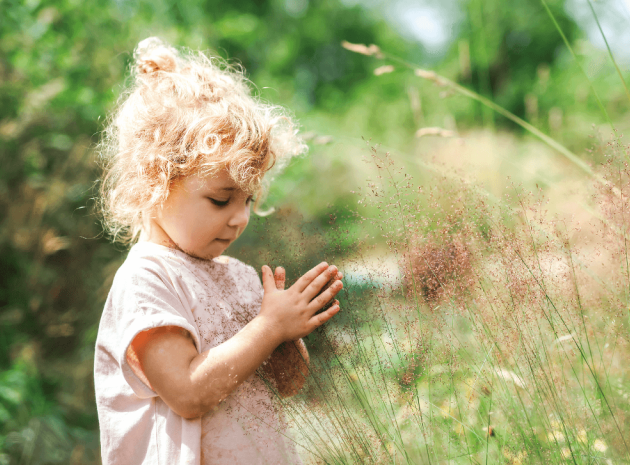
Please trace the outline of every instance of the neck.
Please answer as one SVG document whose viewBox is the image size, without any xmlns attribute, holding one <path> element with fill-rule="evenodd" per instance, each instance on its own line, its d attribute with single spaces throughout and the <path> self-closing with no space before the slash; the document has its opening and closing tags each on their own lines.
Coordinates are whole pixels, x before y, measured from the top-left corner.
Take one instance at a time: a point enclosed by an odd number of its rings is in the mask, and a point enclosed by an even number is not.
<svg viewBox="0 0 630 465">
<path fill-rule="evenodd" d="M 154 243 L 160 245 L 179 250 L 181 250 L 179 246 L 175 243 L 154 218 L 150 218 L 144 222 L 140 238 L 140 240 Z"/>
</svg>

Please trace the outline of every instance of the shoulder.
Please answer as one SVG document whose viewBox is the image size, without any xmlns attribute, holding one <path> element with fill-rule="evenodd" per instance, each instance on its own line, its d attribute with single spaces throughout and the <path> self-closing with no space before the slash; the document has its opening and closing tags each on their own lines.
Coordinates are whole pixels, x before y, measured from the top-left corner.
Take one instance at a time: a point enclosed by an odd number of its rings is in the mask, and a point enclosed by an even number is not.
<svg viewBox="0 0 630 465">
<path fill-rule="evenodd" d="M 139 248 L 138 244 L 133 246 L 124 262 L 117 271 L 114 280 L 114 286 L 118 284 L 131 284 L 140 279 L 146 279 L 157 278 L 166 274 L 166 265 L 161 257 L 147 253 L 146 251 Z"/>
<path fill-rule="evenodd" d="M 194 321 L 189 303 L 182 284 L 184 280 L 177 275 L 178 271 L 177 257 L 172 258 L 168 253 L 155 252 L 150 248 L 134 246 L 114 277 L 100 322 L 106 322 L 112 327 L 119 328 L 115 331 L 126 333 L 131 329 L 140 331 L 152 327 L 173 325 L 183 327 L 189 331 L 188 323 Z"/>
<path fill-rule="evenodd" d="M 181 287 L 178 283 L 178 272 L 181 268 L 179 257 L 171 252 L 167 248 L 147 243 L 138 243 L 131 248 L 127 257 L 116 273 L 110 291 L 110 297 L 125 298 L 131 294 L 150 295 L 178 294 L 177 290 Z"/>
</svg>

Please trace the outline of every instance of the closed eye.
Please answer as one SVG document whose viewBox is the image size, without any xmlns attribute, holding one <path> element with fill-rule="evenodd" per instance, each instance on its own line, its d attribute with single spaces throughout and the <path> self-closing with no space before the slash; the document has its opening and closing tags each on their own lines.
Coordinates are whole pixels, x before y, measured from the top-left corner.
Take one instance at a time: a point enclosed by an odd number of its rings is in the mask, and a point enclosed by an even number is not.
<svg viewBox="0 0 630 465">
<path fill-rule="evenodd" d="M 212 198 L 208 198 L 214 205 L 219 206 L 225 206 L 229 203 L 229 199 L 224 201 L 219 200 Z"/>
</svg>

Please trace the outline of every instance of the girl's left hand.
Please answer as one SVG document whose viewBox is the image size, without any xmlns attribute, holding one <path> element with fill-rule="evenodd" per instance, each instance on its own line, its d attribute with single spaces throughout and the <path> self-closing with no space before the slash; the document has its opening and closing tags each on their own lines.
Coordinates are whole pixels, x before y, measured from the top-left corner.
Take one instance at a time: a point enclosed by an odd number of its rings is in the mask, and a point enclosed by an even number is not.
<svg viewBox="0 0 630 465">
<path fill-rule="evenodd" d="M 274 279 L 276 286 L 277 290 L 284 290 L 286 282 L 286 272 L 284 268 L 280 266 L 277 266 L 274 272 Z M 343 274 L 339 270 L 333 280 L 343 280 Z M 330 286 L 326 284 L 320 293 L 327 289 Z M 333 302 L 339 303 L 335 300 L 326 305 L 330 305 Z"/>
</svg>

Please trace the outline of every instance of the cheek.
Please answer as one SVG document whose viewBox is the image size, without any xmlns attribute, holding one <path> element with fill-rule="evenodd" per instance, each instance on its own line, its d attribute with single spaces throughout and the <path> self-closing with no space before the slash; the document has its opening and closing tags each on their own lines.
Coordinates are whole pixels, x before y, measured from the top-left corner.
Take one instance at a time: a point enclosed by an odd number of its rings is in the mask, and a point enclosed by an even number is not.
<svg viewBox="0 0 630 465">
<path fill-rule="evenodd" d="M 251 213 L 249 209 L 248 208 L 246 215 L 245 214 L 245 219 L 242 226 L 240 233 L 244 232 L 243 231 L 247 226 L 249 222 Z"/>
<path fill-rule="evenodd" d="M 213 228 L 212 222 L 208 221 L 208 215 L 201 209 L 197 209 L 182 205 L 182 207 L 177 214 L 169 218 L 169 225 L 173 235 L 173 239 L 183 247 L 193 248 L 198 245 L 199 241 L 203 241 L 205 236 L 212 234 Z"/>
</svg>

